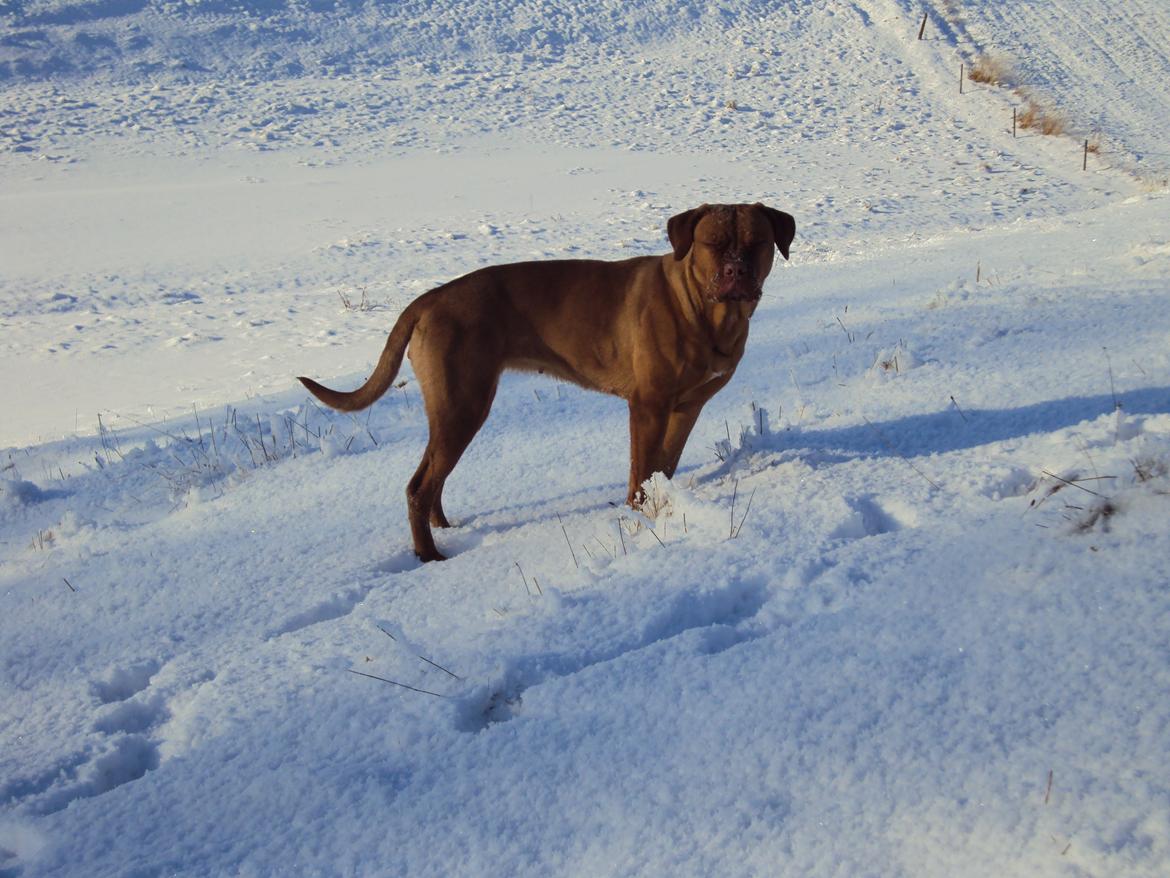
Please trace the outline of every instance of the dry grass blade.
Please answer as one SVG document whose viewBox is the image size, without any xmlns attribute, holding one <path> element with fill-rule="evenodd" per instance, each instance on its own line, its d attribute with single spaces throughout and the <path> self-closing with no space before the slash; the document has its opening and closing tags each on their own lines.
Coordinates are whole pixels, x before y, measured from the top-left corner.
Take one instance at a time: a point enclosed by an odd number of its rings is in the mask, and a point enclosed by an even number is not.
<svg viewBox="0 0 1170 878">
<path fill-rule="evenodd" d="M 1094 496 L 1100 497 L 1104 499 L 1104 495 L 1078 484 L 1079 481 L 1086 481 L 1091 479 L 1069 480 L 1050 472 L 1046 470 L 1042 470 L 1042 474 L 1049 477 L 1057 480 L 1065 484 L 1079 489 Z M 1095 477 L 1099 479 L 1112 478 L 1114 477 Z"/>
<path fill-rule="evenodd" d="M 448 669 L 428 658 L 420 654 L 416 654 L 417 658 L 447 674 L 458 681 L 464 679 Z M 398 642 L 396 637 L 384 627 L 376 624 L 377 628 L 394 642 Z"/>
<path fill-rule="evenodd" d="M 518 561 L 514 563 L 520 573 L 526 589 L 527 594 L 531 597 L 532 593 L 531 589 L 521 567 Z"/>
<path fill-rule="evenodd" d="M 737 538 L 749 514 L 756 490 L 754 487 L 750 496 L 749 494 L 749 500 L 743 516 L 738 527 L 735 530 L 732 539 Z"/>
<path fill-rule="evenodd" d="M 964 422 L 969 422 L 967 417 L 959 406 L 953 395 L 951 395 L 950 400 L 955 409 L 960 415 L 960 416 Z"/>
<path fill-rule="evenodd" d="M 734 517 L 735 507 L 738 489 L 738 484 L 739 480 L 737 479 L 733 487 L 733 494 L 731 502 L 730 513 L 729 540 L 735 537 L 735 526 Z"/>
<path fill-rule="evenodd" d="M 426 663 L 436 668 L 457 680 L 463 680 L 463 678 L 444 667 L 424 656 L 418 655 L 417 657 Z"/>
<path fill-rule="evenodd" d="M 557 517 L 561 527 L 565 540 L 570 552 L 575 568 L 579 569 L 579 565 L 565 527 L 558 511 Z"/>
<path fill-rule="evenodd" d="M 345 669 L 350 673 L 376 680 L 400 687 L 408 690 L 441 698 L 447 698 L 448 696 L 415 687 L 382 677 L 350 669 Z"/>
<path fill-rule="evenodd" d="M 1117 396 L 1113 370 L 1112 371 L 1111 359 L 1107 348 L 1103 346 L 1103 350 L 1107 363 L 1109 377 L 1110 387 L 1114 410 L 1120 409 L 1122 405 Z"/>
</svg>

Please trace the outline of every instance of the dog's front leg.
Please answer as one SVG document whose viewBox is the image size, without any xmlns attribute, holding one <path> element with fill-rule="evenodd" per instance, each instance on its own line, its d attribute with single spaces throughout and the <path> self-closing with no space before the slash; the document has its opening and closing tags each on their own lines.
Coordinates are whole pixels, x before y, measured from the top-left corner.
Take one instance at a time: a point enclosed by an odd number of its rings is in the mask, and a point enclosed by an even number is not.
<svg viewBox="0 0 1170 878">
<path fill-rule="evenodd" d="M 667 478 L 673 478 L 688 438 L 696 422 L 706 400 L 676 409 L 670 414 L 663 443 L 664 455 L 664 463 L 662 471 Z"/>
<path fill-rule="evenodd" d="M 655 402 L 633 400 L 629 401 L 631 453 L 630 476 L 627 504 L 635 508 L 640 508 L 643 498 L 642 483 L 654 473 L 665 468 L 664 444 L 670 413 L 668 405 Z"/>
<path fill-rule="evenodd" d="M 707 382 L 691 394 L 686 402 L 679 405 L 670 413 L 664 440 L 664 465 L 661 471 L 669 478 L 673 478 L 688 439 L 706 402 L 728 383 L 734 370 L 730 370 L 725 374 Z"/>
</svg>

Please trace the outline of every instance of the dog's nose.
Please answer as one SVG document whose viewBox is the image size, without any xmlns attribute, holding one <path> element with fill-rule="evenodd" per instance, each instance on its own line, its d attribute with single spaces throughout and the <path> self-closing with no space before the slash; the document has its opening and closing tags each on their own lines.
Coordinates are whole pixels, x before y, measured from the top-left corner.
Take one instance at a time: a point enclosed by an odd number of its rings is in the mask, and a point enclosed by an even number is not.
<svg viewBox="0 0 1170 878">
<path fill-rule="evenodd" d="M 748 267 L 743 261 L 738 260 L 725 263 L 723 270 L 723 278 L 731 280 L 739 280 L 748 277 Z"/>
</svg>

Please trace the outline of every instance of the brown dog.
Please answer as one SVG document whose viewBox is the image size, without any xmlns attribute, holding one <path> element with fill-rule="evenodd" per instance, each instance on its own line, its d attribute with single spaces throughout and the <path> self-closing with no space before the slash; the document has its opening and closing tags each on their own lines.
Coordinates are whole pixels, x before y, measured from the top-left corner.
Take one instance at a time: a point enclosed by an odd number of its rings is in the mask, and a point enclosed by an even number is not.
<svg viewBox="0 0 1170 878">
<path fill-rule="evenodd" d="M 796 225 L 789 214 L 760 205 L 705 205 L 670 218 L 667 230 L 673 253 L 614 261 L 570 260 L 520 263 L 483 268 L 421 295 L 404 310 L 393 328 L 373 374 L 361 388 L 349 393 L 333 391 L 307 378 L 298 379 L 319 399 L 337 410 L 352 411 L 368 407 L 391 387 L 407 348 L 425 403 L 431 435 L 421 462 L 407 486 L 408 510 L 415 552 L 423 561 L 442 560 L 429 526 L 449 527 L 441 502 L 444 483 L 487 416 L 503 369 L 546 372 L 584 387 L 620 396 L 629 404 L 631 453 L 628 503 L 638 506 L 643 482 L 657 471 L 671 478 L 702 406 L 730 380 L 745 348 L 750 321 L 773 263 L 775 247 L 787 260 Z"/>
</svg>

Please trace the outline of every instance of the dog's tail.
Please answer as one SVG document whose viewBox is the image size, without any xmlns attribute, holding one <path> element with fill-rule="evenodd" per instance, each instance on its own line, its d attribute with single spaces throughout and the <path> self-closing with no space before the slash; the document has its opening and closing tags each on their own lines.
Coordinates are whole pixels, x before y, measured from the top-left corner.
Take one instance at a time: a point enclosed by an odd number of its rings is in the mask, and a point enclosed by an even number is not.
<svg viewBox="0 0 1170 878">
<path fill-rule="evenodd" d="M 330 407 L 342 411 L 356 411 L 368 407 L 383 395 L 391 386 L 400 368 L 407 345 L 421 316 L 417 300 L 403 311 L 391 331 L 379 360 L 372 374 L 362 386 L 351 392 L 342 392 L 330 389 L 306 377 L 298 377 L 299 381 L 318 399 Z"/>
</svg>

